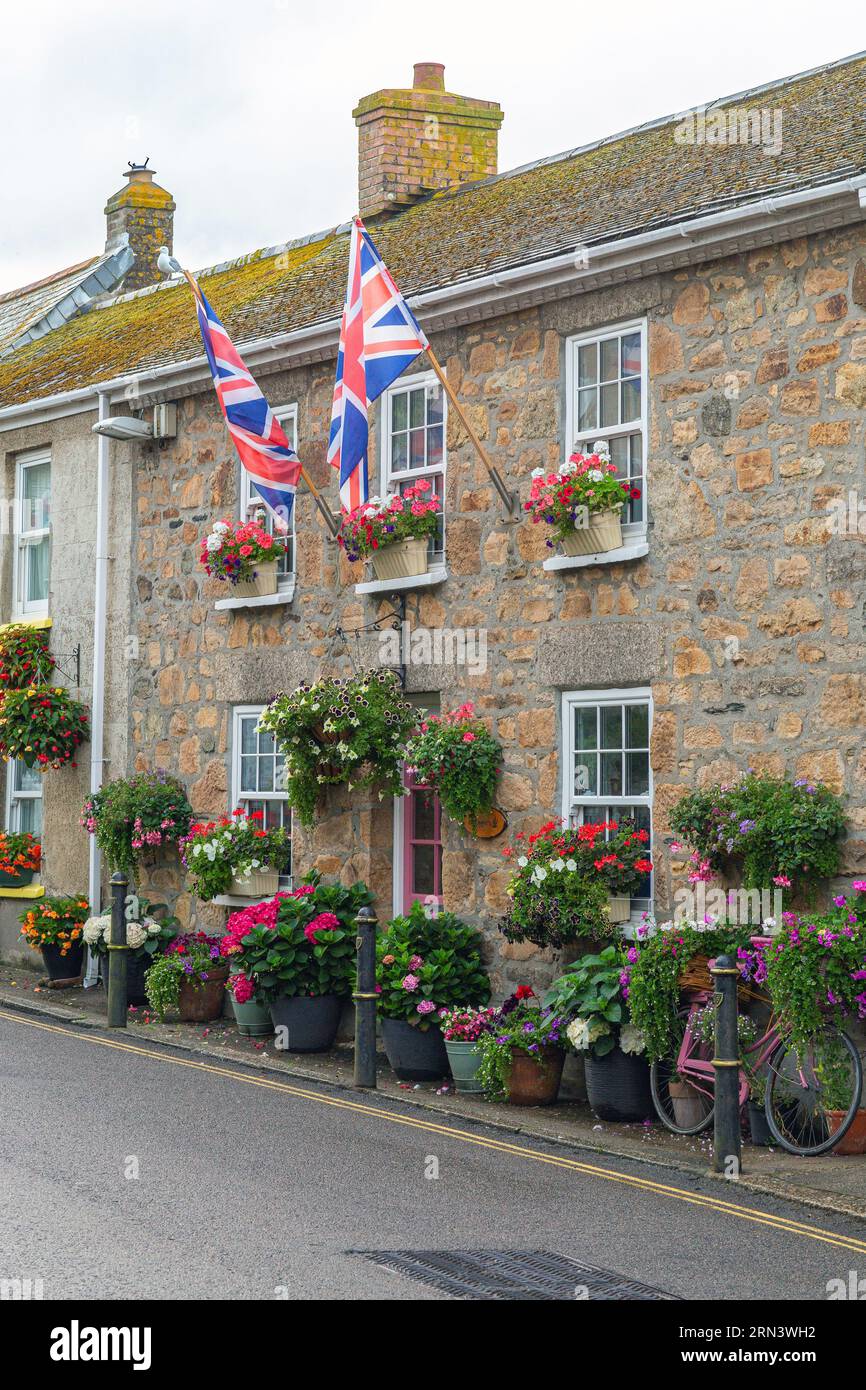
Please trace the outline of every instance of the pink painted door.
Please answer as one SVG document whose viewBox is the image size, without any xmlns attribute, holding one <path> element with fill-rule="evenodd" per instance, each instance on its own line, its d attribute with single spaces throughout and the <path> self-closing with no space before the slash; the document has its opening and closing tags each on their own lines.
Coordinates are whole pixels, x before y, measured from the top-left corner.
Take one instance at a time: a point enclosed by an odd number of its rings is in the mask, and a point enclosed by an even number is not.
<svg viewBox="0 0 866 1390">
<path fill-rule="evenodd" d="M 403 911 L 408 913 L 413 902 L 432 898 L 441 908 L 442 904 L 441 874 L 442 866 L 441 811 L 438 797 L 429 789 L 415 786 L 413 778 L 407 774 L 405 782 L 410 791 L 404 800 L 403 835 Z"/>
</svg>

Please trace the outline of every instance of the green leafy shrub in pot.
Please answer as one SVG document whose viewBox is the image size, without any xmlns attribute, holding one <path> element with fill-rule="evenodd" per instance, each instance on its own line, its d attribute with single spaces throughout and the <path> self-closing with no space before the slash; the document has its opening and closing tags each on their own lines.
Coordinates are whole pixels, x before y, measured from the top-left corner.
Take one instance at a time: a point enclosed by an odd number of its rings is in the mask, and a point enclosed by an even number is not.
<svg viewBox="0 0 866 1390">
<path fill-rule="evenodd" d="M 355 918 L 361 907 L 371 905 L 372 896 L 365 883 L 358 882 L 350 886 L 322 883 L 318 875 L 312 873 L 298 889 L 274 898 L 275 910 L 263 903 L 229 918 L 229 933 L 223 944 L 223 953 L 233 969 L 253 983 L 256 1001 L 269 1004 L 280 998 L 334 996 L 346 997 L 352 990 L 356 963 Z M 246 930 L 251 915 L 257 914 L 260 919 Z"/>
<path fill-rule="evenodd" d="M 628 963 L 628 951 L 636 952 L 636 948 L 610 944 L 597 954 L 585 956 L 567 967 L 546 992 L 543 1001 L 565 1023 L 565 1038 L 576 1052 L 590 1051 L 594 1057 L 601 1058 L 617 1046 L 626 1054 L 638 1054 L 646 1050 L 643 1035 L 631 1021 L 623 983 Z"/>
<path fill-rule="evenodd" d="M 440 1009 L 485 1005 L 490 997 L 490 984 L 482 959 L 482 937 L 479 931 L 448 911 L 428 918 L 421 903 L 415 902 L 408 915 L 395 917 L 377 939 L 377 980 L 380 991 L 378 1008 L 381 1016 L 405 1022 L 424 1031 L 437 1022 Z"/>
</svg>

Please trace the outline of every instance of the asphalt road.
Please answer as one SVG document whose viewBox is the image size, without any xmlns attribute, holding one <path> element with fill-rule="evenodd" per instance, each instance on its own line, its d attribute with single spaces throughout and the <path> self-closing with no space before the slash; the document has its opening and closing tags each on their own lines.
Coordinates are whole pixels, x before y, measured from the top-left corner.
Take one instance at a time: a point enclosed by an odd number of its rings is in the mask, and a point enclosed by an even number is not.
<svg viewBox="0 0 866 1390">
<path fill-rule="evenodd" d="M 448 1300 L 449 1295 L 348 1252 L 356 1249 L 550 1251 L 686 1299 L 825 1299 L 828 1281 L 866 1267 L 866 1226 L 834 1216 L 647 1165 L 521 1140 L 483 1126 L 453 1122 L 370 1095 L 327 1088 L 223 1062 L 202 1063 L 186 1055 L 89 1029 L 73 1029 L 11 1012 L 0 1015 L 0 1278 L 42 1278 L 45 1298 Z"/>
</svg>

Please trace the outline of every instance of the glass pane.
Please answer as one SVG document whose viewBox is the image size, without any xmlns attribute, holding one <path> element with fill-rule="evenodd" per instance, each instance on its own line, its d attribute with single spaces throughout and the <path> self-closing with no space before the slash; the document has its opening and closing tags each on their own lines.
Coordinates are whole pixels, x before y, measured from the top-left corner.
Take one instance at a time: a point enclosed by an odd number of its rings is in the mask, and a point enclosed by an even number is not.
<svg viewBox="0 0 866 1390">
<path fill-rule="evenodd" d="M 578 427 L 580 431 L 596 428 L 597 424 L 596 393 L 595 387 L 579 391 Z"/>
<path fill-rule="evenodd" d="M 409 466 L 412 468 L 420 468 L 425 466 L 425 432 L 423 428 L 412 430 L 410 436 L 410 445 Z"/>
<path fill-rule="evenodd" d="M 603 753 L 600 755 L 601 761 L 601 782 L 600 795 L 619 796 L 623 795 L 622 762 L 622 753 Z"/>
<path fill-rule="evenodd" d="M 14 791 L 37 791 L 41 796 L 42 776 L 36 768 L 28 768 L 22 761 L 15 761 L 13 765 L 14 769 Z"/>
<path fill-rule="evenodd" d="M 621 705 L 601 708 L 601 728 L 602 732 L 601 747 L 607 749 L 621 749 L 623 744 L 622 736 L 623 730 Z"/>
<path fill-rule="evenodd" d="M 617 476 L 625 480 L 629 475 L 629 441 L 627 436 L 620 436 L 610 440 L 611 461 L 616 465 Z"/>
<path fill-rule="evenodd" d="M 16 823 L 18 831 L 37 835 L 41 834 L 42 826 L 42 798 L 32 797 L 13 803 L 13 823 Z"/>
<path fill-rule="evenodd" d="M 50 463 L 28 466 L 22 470 L 22 489 L 23 493 L 22 518 L 24 529 L 40 529 L 48 526 L 50 517 Z"/>
<path fill-rule="evenodd" d="M 403 470 L 407 467 L 408 449 L 408 436 L 404 433 L 393 436 L 391 447 L 391 466 L 394 471 L 399 471 Z"/>
<path fill-rule="evenodd" d="M 243 791 L 257 791 L 256 776 L 256 758 L 248 756 L 241 756 L 241 765 L 240 788 Z"/>
<path fill-rule="evenodd" d="M 258 752 L 264 755 L 273 755 L 275 751 L 275 741 L 273 732 L 262 730 L 259 735 Z"/>
<path fill-rule="evenodd" d="M 412 849 L 412 892 L 416 894 L 435 894 L 435 847 L 431 845 L 415 845 Z"/>
<path fill-rule="evenodd" d="M 597 748 L 597 706 L 579 707 L 575 709 L 575 748 L 583 750 Z"/>
<path fill-rule="evenodd" d="M 578 385 L 583 386 L 594 384 L 597 379 L 597 345 L 593 343 L 579 348 L 578 359 Z"/>
<path fill-rule="evenodd" d="M 616 337 L 602 341 L 600 345 L 601 369 L 601 381 L 606 382 L 617 381 L 619 377 L 619 341 Z"/>
<path fill-rule="evenodd" d="M 626 770 L 627 778 L 626 795 L 647 795 L 649 788 L 649 752 L 632 752 L 626 754 Z"/>
<path fill-rule="evenodd" d="M 429 425 L 442 424 L 444 417 L 444 401 L 442 389 L 438 382 L 427 387 L 427 421 Z"/>
<path fill-rule="evenodd" d="M 601 399 L 600 410 L 601 414 L 600 423 L 601 428 L 619 423 L 619 387 L 615 384 L 602 386 L 600 391 Z"/>
<path fill-rule="evenodd" d="M 640 378 L 632 378 L 623 382 L 621 386 L 621 399 L 622 413 L 621 418 L 623 423 L 638 419 L 641 411 L 641 385 Z"/>
<path fill-rule="evenodd" d="M 622 377 L 640 374 L 641 366 L 640 332 L 626 334 L 621 341 L 621 349 Z"/>
<path fill-rule="evenodd" d="M 27 545 L 25 552 L 25 559 L 27 575 L 26 590 L 26 602 L 47 602 L 48 594 L 49 551 L 49 539 L 46 535 L 39 543 Z"/>
<path fill-rule="evenodd" d="M 434 795 L 428 791 L 415 791 L 413 795 L 414 823 L 413 828 L 413 838 L 417 840 L 433 840 L 435 836 L 435 814 Z"/>
<path fill-rule="evenodd" d="M 427 460 L 428 466 L 435 466 L 441 464 L 443 455 L 443 427 L 439 425 L 430 428 L 427 433 Z"/>
<path fill-rule="evenodd" d="M 411 427 L 423 427 L 426 422 L 426 392 L 422 387 L 411 391 L 409 398 L 410 409 L 409 414 L 409 423 Z"/>
<path fill-rule="evenodd" d="M 270 757 L 260 757 L 258 761 L 258 790 L 263 791 L 274 791 L 274 758 Z"/>
<path fill-rule="evenodd" d="M 245 754 L 255 754 L 257 746 L 257 736 L 256 732 L 257 716 L 243 717 L 240 722 L 241 726 L 241 751 Z"/>
<path fill-rule="evenodd" d="M 628 706 L 626 711 L 627 721 L 627 733 L 626 746 L 633 749 L 648 749 L 649 723 L 648 704 Z"/>
<path fill-rule="evenodd" d="M 392 431 L 401 431 L 406 429 L 408 424 L 408 398 L 405 392 L 392 397 Z"/>
<path fill-rule="evenodd" d="M 283 755 L 277 755 L 274 761 L 274 791 L 284 792 L 286 789 L 286 772 L 285 759 Z"/>
<path fill-rule="evenodd" d="M 573 782 L 573 793 L 576 797 L 588 795 L 597 795 L 598 789 L 598 755 L 594 753 L 580 752 L 575 755 Z"/>
</svg>

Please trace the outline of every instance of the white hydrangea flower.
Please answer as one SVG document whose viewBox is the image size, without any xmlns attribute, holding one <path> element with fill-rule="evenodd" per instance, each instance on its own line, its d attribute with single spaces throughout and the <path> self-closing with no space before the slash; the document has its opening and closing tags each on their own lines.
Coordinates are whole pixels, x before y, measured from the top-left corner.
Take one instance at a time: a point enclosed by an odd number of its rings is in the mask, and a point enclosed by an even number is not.
<svg viewBox="0 0 866 1390">
<path fill-rule="evenodd" d="M 148 934 L 146 927 L 141 923 L 136 921 L 127 922 L 127 944 L 132 950 L 137 949 L 146 942 Z"/>
<path fill-rule="evenodd" d="M 646 1042 L 642 1031 L 633 1024 L 626 1024 L 621 1027 L 619 1045 L 622 1052 L 628 1054 L 639 1054 L 645 1052 Z"/>
<path fill-rule="evenodd" d="M 587 1020 L 580 1018 L 576 1018 L 566 1027 L 566 1036 L 576 1051 L 586 1050 L 589 1044 L 589 1026 Z"/>
<path fill-rule="evenodd" d="M 110 916 L 104 915 L 102 916 L 92 916 L 85 921 L 82 932 L 85 942 L 89 945 L 95 945 L 110 932 Z"/>
<path fill-rule="evenodd" d="M 610 1026 L 605 1020 L 598 1018 L 594 1018 L 588 1022 L 588 1037 L 590 1045 L 601 1037 L 609 1034 L 611 1030 Z"/>
</svg>

